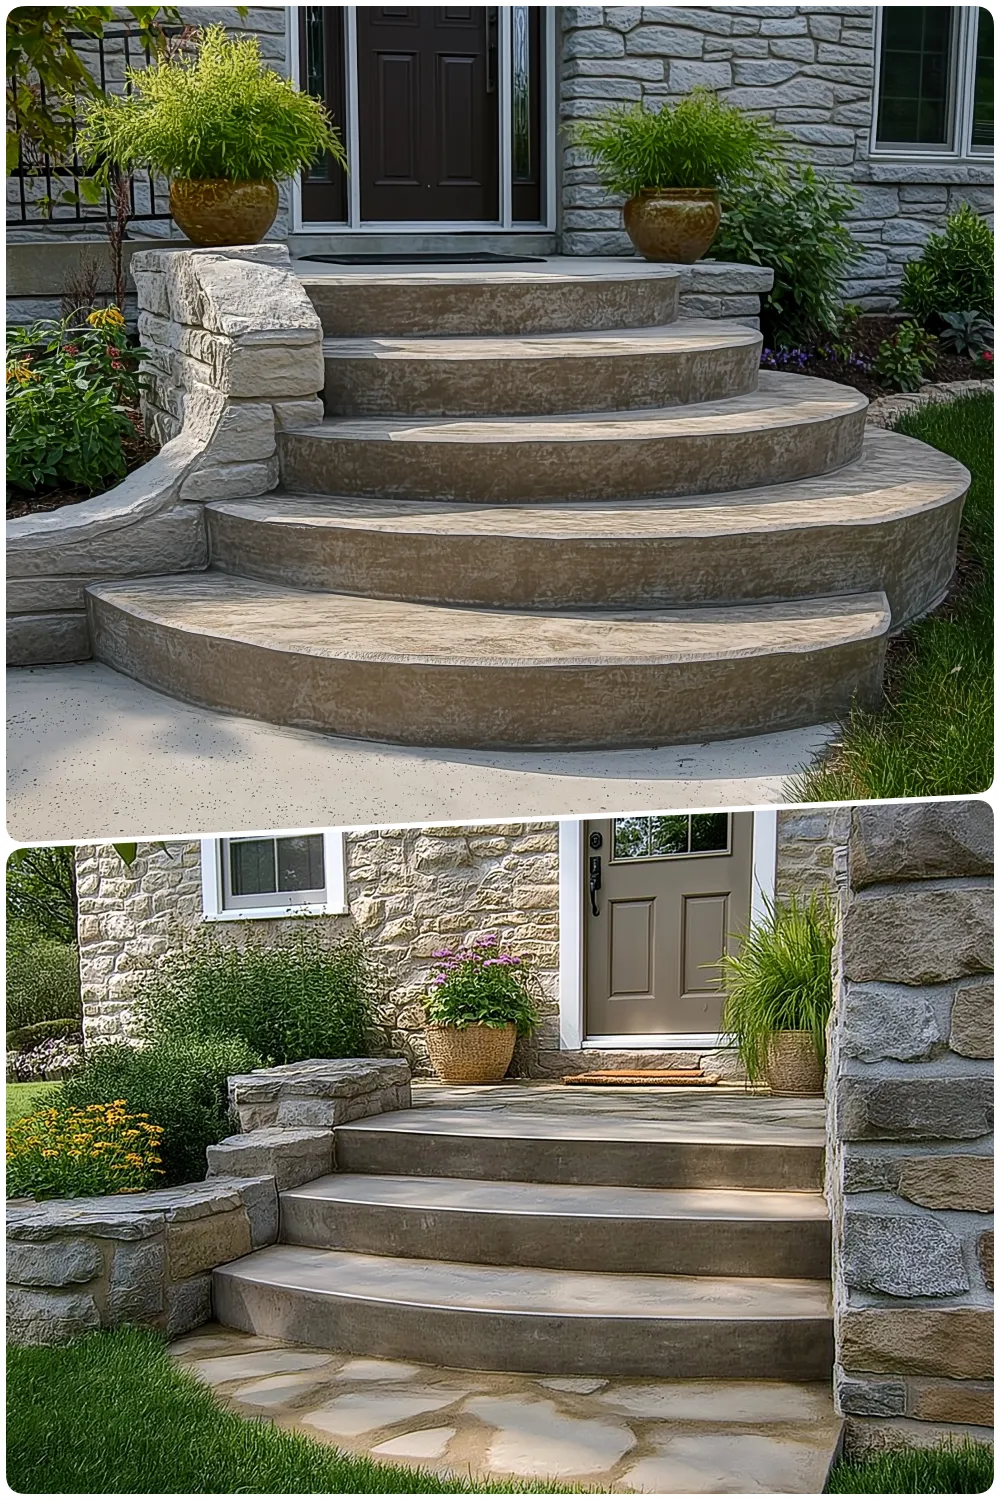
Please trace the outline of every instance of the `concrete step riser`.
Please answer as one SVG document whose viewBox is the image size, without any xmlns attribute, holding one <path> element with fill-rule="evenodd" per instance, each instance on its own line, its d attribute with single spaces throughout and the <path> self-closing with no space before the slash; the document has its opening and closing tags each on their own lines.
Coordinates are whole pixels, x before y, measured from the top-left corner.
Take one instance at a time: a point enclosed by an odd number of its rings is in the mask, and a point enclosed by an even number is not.
<svg viewBox="0 0 1000 1500">
<path fill-rule="evenodd" d="M 348 525 L 264 521 L 208 507 L 206 514 L 213 565 L 226 571 L 307 589 L 327 590 L 380 598 L 503 609 L 652 608 L 790 599 L 886 590 L 894 628 L 932 607 L 943 594 L 952 572 L 963 500 L 959 497 L 945 505 L 878 524 L 864 523 L 667 537 L 631 536 L 626 533 L 610 538 L 564 535 L 420 532 Z"/>
<path fill-rule="evenodd" d="M 692 1320 L 678 1318 L 545 1315 L 418 1306 L 324 1294 L 250 1282 L 222 1266 L 213 1275 L 214 1316 L 226 1325 L 259 1335 L 374 1357 L 411 1359 L 447 1367 L 536 1372 L 540 1374 L 644 1376 L 683 1379 L 761 1379 L 805 1382 L 830 1378 L 833 1358 L 832 1324 L 827 1318 Z"/>
<path fill-rule="evenodd" d="M 474 1136 L 368 1129 L 353 1130 L 348 1126 L 337 1129 L 335 1145 L 338 1172 L 377 1175 L 389 1169 L 392 1174 L 423 1177 L 469 1178 L 479 1180 L 648 1188 L 757 1189 L 815 1192 L 822 1189 L 823 1147 L 763 1143 L 661 1142 L 653 1141 Z"/>
<path fill-rule="evenodd" d="M 806 644 L 765 655 L 637 664 L 616 660 L 562 666 L 549 663 L 495 665 L 480 661 L 385 661 L 317 655 L 189 630 L 129 612 L 91 593 L 88 608 L 95 657 L 125 674 L 194 703 L 272 722 L 354 737 L 409 744 L 482 748 L 636 748 L 795 728 L 838 719 L 854 702 L 873 709 L 880 700 L 885 634 L 816 649 Z"/>
<path fill-rule="evenodd" d="M 727 429 L 708 433 L 674 432 L 667 436 L 550 440 L 491 441 L 435 438 L 435 429 L 413 429 L 403 441 L 372 435 L 345 437 L 335 425 L 280 434 L 279 455 L 284 486 L 311 494 L 348 494 L 360 497 L 507 503 L 564 499 L 603 500 L 729 491 L 826 473 L 859 457 L 864 435 L 864 411 L 848 411 L 816 422 L 758 429 Z"/>
<path fill-rule="evenodd" d="M 333 285 L 311 282 L 306 274 L 304 288 L 321 319 L 325 337 L 424 336 L 503 336 L 601 331 L 656 326 L 676 320 L 679 282 L 676 278 L 562 281 L 498 285 L 455 282 L 449 285 L 379 282 Z"/>
<path fill-rule="evenodd" d="M 649 408 L 722 399 L 755 390 L 759 366 L 759 343 L 744 347 L 609 356 L 599 351 L 592 357 L 481 360 L 432 358 L 384 359 L 343 355 L 327 356 L 324 398 L 328 414 L 349 417 L 387 415 L 442 416 L 531 415 Z"/>
<path fill-rule="evenodd" d="M 665 1221 L 507 1213 L 495 1214 L 317 1200 L 285 1195 L 281 1203 L 281 1238 L 285 1243 L 401 1257 L 585 1271 L 657 1274 L 826 1279 L 830 1272 L 830 1226 L 822 1221 L 749 1223 L 741 1221 L 680 1219 Z"/>
</svg>

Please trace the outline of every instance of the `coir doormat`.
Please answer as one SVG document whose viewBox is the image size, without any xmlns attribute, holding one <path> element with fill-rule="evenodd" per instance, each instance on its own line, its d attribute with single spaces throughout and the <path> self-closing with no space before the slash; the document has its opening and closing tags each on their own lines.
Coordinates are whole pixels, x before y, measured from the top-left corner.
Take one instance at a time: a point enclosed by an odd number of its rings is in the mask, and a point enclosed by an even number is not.
<svg viewBox="0 0 1000 1500">
<path fill-rule="evenodd" d="M 563 1075 L 562 1082 L 569 1085 L 607 1086 L 701 1087 L 716 1086 L 720 1081 L 721 1075 L 704 1073 L 702 1069 L 642 1070 L 614 1070 L 608 1069 L 585 1073 Z"/>
</svg>

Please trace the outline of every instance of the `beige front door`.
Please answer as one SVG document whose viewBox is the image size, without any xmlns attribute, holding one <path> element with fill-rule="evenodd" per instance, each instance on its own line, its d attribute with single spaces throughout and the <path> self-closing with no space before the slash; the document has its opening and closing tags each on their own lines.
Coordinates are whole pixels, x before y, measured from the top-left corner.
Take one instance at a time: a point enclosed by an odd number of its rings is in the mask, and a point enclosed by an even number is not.
<svg viewBox="0 0 1000 1500">
<path fill-rule="evenodd" d="M 753 814 L 710 813 L 639 816 L 587 822 L 584 841 L 585 957 L 585 1035 L 588 1039 L 719 1033 L 722 1003 L 719 959 L 748 923 L 751 897 Z"/>
</svg>

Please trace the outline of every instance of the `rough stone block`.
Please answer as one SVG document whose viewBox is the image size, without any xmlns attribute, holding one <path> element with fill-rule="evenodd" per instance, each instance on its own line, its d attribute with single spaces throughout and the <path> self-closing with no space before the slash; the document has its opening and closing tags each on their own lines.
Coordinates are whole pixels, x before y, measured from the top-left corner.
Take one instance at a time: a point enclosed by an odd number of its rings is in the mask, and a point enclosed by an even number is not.
<svg viewBox="0 0 1000 1500">
<path fill-rule="evenodd" d="M 206 461 L 211 464 L 245 464 L 252 461 L 271 458 L 275 451 L 275 423 L 271 404 L 263 402 L 251 403 L 230 403 L 206 449 Z"/>
<path fill-rule="evenodd" d="M 845 978 L 857 981 L 879 980 L 918 985 L 993 972 L 993 891 L 985 885 L 947 886 L 911 884 L 906 890 L 873 888 L 860 891 L 849 904 L 843 920 L 843 966 Z"/>
<path fill-rule="evenodd" d="M 64 1343 L 100 1328 L 101 1320 L 94 1298 L 89 1293 L 38 1290 L 7 1286 L 7 1340 L 16 1345 L 50 1345 Z"/>
<path fill-rule="evenodd" d="M 844 1217 L 843 1240 L 843 1276 L 848 1286 L 900 1297 L 932 1296 L 941 1298 L 969 1290 L 969 1279 L 964 1267 L 960 1240 L 940 1222 L 929 1216 L 879 1214 L 848 1211 Z"/>
<path fill-rule="evenodd" d="M 989 1133 L 993 1122 L 993 1080 L 985 1075 L 930 1077 L 921 1073 L 913 1078 L 870 1078 L 851 1075 L 839 1079 L 837 1103 L 838 1134 L 842 1140 L 971 1140 Z"/>
<path fill-rule="evenodd" d="M 992 1156 L 966 1155 L 937 1155 L 904 1158 L 899 1162 L 898 1189 L 900 1196 L 930 1209 L 992 1213 L 994 1205 L 994 1166 Z"/>
<path fill-rule="evenodd" d="M 874 804 L 854 809 L 851 843 L 851 877 L 855 889 L 880 882 L 991 875 L 993 868 L 993 811 L 987 803 L 971 799 L 967 801 L 910 804 Z M 880 201 L 896 190 L 867 186 L 863 191 L 873 199 L 872 212 L 878 217 Z"/>
<path fill-rule="evenodd" d="M 984 1059 L 994 1056 L 994 986 L 991 980 L 967 983 L 958 986 L 953 1004 L 949 1040 L 951 1050 L 965 1057 Z"/>
<path fill-rule="evenodd" d="M 628 34 L 626 45 L 629 54 L 658 56 L 671 59 L 680 58 L 700 58 L 703 52 L 704 38 L 699 32 L 674 26 L 654 25 L 644 25 L 635 29 Z"/>
<path fill-rule="evenodd" d="M 889 1059 L 908 1060 L 927 1058 L 943 1039 L 936 1013 L 934 992 L 912 986 L 846 984 L 841 1004 L 841 1048 L 844 1056 L 868 1063 Z"/>
<path fill-rule="evenodd" d="M 40 1243 L 12 1240 L 8 1240 L 7 1247 L 6 1275 L 8 1283 L 30 1287 L 58 1287 L 88 1282 L 103 1273 L 104 1259 L 99 1247 L 82 1239 L 60 1238 Z"/>
<path fill-rule="evenodd" d="M 233 1136 L 207 1148 L 208 1176 L 258 1177 L 272 1176 L 279 1192 L 331 1173 L 333 1157 L 333 1136 L 331 1130 L 321 1129 L 270 1128 Z"/>
<path fill-rule="evenodd" d="M 848 1193 L 879 1191 L 896 1191 L 900 1170 L 899 1159 L 891 1156 L 873 1155 L 849 1144 L 844 1147 L 842 1161 L 842 1174 L 843 1192 Z"/>
<path fill-rule="evenodd" d="M 170 1281 L 179 1281 L 250 1253 L 251 1245 L 249 1221 L 245 1210 L 241 1207 L 229 1211 L 209 1215 L 204 1218 L 169 1224 L 167 1232 L 167 1250 Z"/>
<path fill-rule="evenodd" d="M 230 397 L 250 399 L 314 397 L 325 385 L 325 367 L 321 342 L 318 336 L 301 343 L 272 343 L 248 334 L 234 345 L 228 373 Z"/>
<path fill-rule="evenodd" d="M 732 67 L 729 62 L 719 61 L 671 61 L 669 65 L 669 84 L 671 91 L 685 93 L 696 87 L 703 87 L 713 90 L 730 88 L 732 81 Z"/>
<path fill-rule="evenodd" d="M 846 1370 L 946 1376 L 950 1378 L 980 1380 L 993 1378 L 993 1317 L 991 1309 L 958 1307 L 935 1309 L 892 1308 L 846 1310 L 840 1321 L 840 1358 Z"/>
<path fill-rule="evenodd" d="M 934 1381 L 922 1379 L 909 1381 L 908 1414 L 921 1420 L 993 1427 L 993 1384 L 977 1384 L 967 1381 Z"/>
<path fill-rule="evenodd" d="M 277 1191 L 273 1177 L 241 1180 L 240 1195 L 249 1220 L 252 1249 L 256 1249 L 276 1242 L 279 1230 L 279 1211 Z"/>
<path fill-rule="evenodd" d="M 293 399 L 275 401 L 272 407 L 276 429 L 282 431 L 315 425 L 323 420 L 325 414 L 322 400 L 318 398 L 305 398 L 297 400 Z"/>
<path fill-rule="evenodd" d="M 278 463 L 276 457 L 260 462 L 216 464 L 209 461 L 186 477 L 181 486 L 181 498 L 186 501 L 209 501 L 236 498 L 247 498 L 265 494 L 276 487 L 279 478 Z"/>
<path fill-rule="evenodd" d="M 876 1416 L 902 1416 L 905 1412 L 907 1395 L 906 1388 L 902 1381 L 887 1381 L 867 1380 L 846 1375 L 841 1371 L 837 1376 L 835 1390 L 837 1411 L 845 1415 Z"/>
<path fill-rule="evenodd" d="M 113 1325 L 126 1322 L 150 1323 L 158 1320 L 164 1309 L 164 1287 L 166 1279 L 165 1247 L 160 1238 L 134 1242 L 125 1242 L 115 1247 L 108 1289 L 107 1306 L 109 1322 Z"/>
<path fill-rule="evenodd" d="M 987 1287 L 992 1291 L 994 1287 L 994 1232 L 990 1230 L 985 1232 L 978 1237 L 976 1249 L 977 1259 Z"/>
<path fill-rule="evenodd" d="M 183 1281 L 171 1284 L 167 1287 L 166 1296 L 167 1307 L 166 1332 L 169 1337 L 176 1337 L 209 1321 L 212 1315 L 210 1274 L 200 1274 Z"/>
</svg>

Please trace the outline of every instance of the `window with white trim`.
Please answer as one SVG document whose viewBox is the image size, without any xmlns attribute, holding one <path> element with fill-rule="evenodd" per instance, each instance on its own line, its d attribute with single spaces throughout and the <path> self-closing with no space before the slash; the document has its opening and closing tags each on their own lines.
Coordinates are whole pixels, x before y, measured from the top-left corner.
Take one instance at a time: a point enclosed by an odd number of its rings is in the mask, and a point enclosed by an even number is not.
<svg viewBox="0 0 1000 1500">
<path fill-rule="evenodd" d="M 993 155 L 993 16 L 985 7 L 887 6 L 879 7 L 877 37 L 877 76 L 874 114 L 873 153 L 886 155 L 970 157 Z"/>
<path fill-rule="evenodd" d="M 286 916 L 340 914 L 346 913 L 344 836 L 341 829 L 318 832 L 300 832 L 203 840 L 201 848 L 203 909 L 206 920 L 272 919 Z"/>
</svg>

